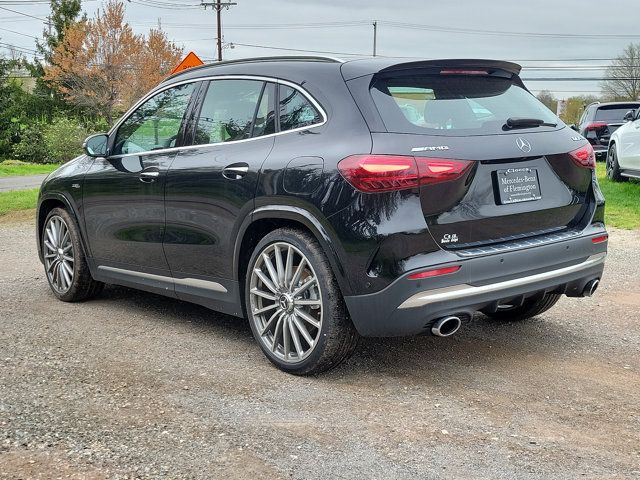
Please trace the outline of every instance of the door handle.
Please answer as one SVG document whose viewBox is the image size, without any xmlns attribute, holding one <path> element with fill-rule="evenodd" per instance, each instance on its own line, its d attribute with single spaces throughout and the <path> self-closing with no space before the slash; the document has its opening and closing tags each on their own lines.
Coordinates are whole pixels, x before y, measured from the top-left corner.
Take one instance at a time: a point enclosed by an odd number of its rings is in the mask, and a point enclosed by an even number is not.
<svg viewBox="0 0 640 480">
<path fill-rule="evenodd" d="M 157 177 L 159 177 L 160 173 L 157 167 L 151 167 L 148 169 L 146 169 L 140 172 L 139 177 L 140 181 L 146 183 L 151 183 L 155 181 Z"/>
<path fill-rule="evenodd" d="M 232 180 L 236 180 L 242 178 L 248 173 L 249 167 L 246 163 L 240 163 L 234 164 L 228 166 L 223 169 L 222 174 L 225 178 Z"/>
</svg>

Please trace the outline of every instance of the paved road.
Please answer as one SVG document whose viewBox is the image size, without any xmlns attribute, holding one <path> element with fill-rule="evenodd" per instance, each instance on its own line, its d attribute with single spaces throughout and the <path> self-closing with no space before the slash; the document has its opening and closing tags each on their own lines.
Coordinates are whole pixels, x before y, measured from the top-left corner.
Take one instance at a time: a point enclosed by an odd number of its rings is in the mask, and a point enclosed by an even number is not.
<svg viewBox="0 0 640 480">
<path fill-rule="evenodd" d="M 17 176 L 0 177 L 0 192 L 4 191 L 19 190 L 38 188 L 40 187 L 42 182 L 47 176 L 47 174 L 39 174 L 41 175 Z"/>
<path fill-rule="evenodd" d="M 247 323 L 191 305 L 119 287 L 108 287 L 98 299 L 74 305 L 57 301 L 50 294 L 34 251 L 32 220 L 8 225 L 3 219 L 0 225 L 0 479 L 26 478 L 315 479 L 611 479 L 640 479 L 640 232 L 611 232 L 611 252 L 602 286 L 593 299 L 564 299 L 544 316 L 524 323 L 499 323 L 477 316 L 452 338 L 363 339 L 354 357 L 333 371 L 315 378 L 298 378 L 281 373 L 268 363 L 253 340 Z"/>
</svg>

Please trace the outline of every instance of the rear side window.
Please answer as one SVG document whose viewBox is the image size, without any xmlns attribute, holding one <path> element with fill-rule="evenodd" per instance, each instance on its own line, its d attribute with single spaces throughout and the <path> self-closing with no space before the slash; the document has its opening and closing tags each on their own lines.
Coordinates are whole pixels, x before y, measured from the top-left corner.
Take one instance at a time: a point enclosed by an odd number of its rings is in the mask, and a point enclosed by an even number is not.
<svg viewBox="0 0 640 480">
<path fill-rule="evenodd" d="M 195 139 L 194 144 L 209 144 L 246 139 L 251 137 L 254 119 L 264 86 L 264 82 L 255 80 L 215 80 L 210 82 L 202 106 L 196 126 Z"/>
<path fill-rule="evenodd" d="M 556 115 L 528 92 L 507 78 L 477 75 L 416 75 L 393 78 L 381 78 L 374 81 L 371 87 L 371 93 L 378 110 L 388 131 L 399 133 L 412 133 L 438 135 L 482 135 L 504 133 L 503 126 L 509 117 L 535 118 L 550 123 L 560 123 Z"/>
<path fill-rule="evenodd" d="M 598 121 L 623 123 L 625 114 L 630 110 L 635 110 L 639 106 L 631 104 L 632 105 L 625 105 L 607 106 L 599 107 L 596 111 L 594 120 Z"/>
<path fill-rule="evenodd" d="M 279 89 L 279 102 L 280 130 L 283 131 L 310 126 L 322 122 L 322 117 L 320 113 L 302 93 L 297 90 L 285 85 L 280 85 Z"/>
</svg>

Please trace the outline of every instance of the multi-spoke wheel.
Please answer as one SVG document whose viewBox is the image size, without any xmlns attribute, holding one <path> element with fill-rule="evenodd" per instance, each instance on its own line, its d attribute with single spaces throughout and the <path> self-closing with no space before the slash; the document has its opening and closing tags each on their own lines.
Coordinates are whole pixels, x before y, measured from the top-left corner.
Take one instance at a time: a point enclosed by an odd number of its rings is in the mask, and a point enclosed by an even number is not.
<svg viewBox="0 0 640 480">
<path fill-rule="evenodd" d="M 258 244 L 249 263 L 246 285 L 246 305 L 253 333 L 268 358 L 280 368 L 291 373 L 304 374 L 316 373 L 331 368 L 348 356 L 355 346 L 357 335 L 349 318 L 337 285 L 324 254 L 315 240 L 306 233 L 291 229 L 279 229 L 269 234 Z"/>
<path fill-rule="evenodd" d="M 74 276 L 74 251 L 68 227 L 63 218 L 57 215 L 53 215 L 49 219 L 45 227 L 45 232 L 43 244 L 45 269 L 51 286 L 57 293 L 62 294 L 66 293 L 71 286 Z"/>
<path fill-rule="evenodd" d="M 80 301 L 95 295 L 101 290 L 103 284 L 92 279 L 85 259 L 76 225 L 73 219 L 64 209 L 55 208 L 47 216 L 42 233 L 42 249 L 45 272 L 50 286 L 54 294 L 63 301 Z"/>
</svg>

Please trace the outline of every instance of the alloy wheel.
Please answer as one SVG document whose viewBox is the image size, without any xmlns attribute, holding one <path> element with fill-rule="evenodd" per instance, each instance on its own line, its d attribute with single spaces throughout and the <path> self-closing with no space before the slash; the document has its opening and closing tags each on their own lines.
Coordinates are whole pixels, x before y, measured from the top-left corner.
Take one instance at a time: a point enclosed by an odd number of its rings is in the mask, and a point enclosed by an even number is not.
<svg viewBox="0 0 640 480">
<path fill-rule="evenodd" d="M 287 242 L 276 242 L 263 249 L 257 257 L 251 273 L 250 290 L 250 299 L 251 317 L 261 342 L 270 351 L 278 358 L 288 363 L 296 363 L 305 359 L 313 350 L 319 340 L 323 316 L 323 305 L 320 285 L 314 269 L 305 255 L 297 248 Z"/>
<path fill-rule="evenodd" d="M 45 265 L 45 270 L 50 283 L 58 293 L 63 294 L 67 292 L 71 287 L 74 277 L 74 255 L 73 246 L 68 226 L 64 220 L 59 216 L 55 215 L 50 217 L 46 225 L 43 243 L 43 249 Z"/>
</svg>

